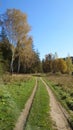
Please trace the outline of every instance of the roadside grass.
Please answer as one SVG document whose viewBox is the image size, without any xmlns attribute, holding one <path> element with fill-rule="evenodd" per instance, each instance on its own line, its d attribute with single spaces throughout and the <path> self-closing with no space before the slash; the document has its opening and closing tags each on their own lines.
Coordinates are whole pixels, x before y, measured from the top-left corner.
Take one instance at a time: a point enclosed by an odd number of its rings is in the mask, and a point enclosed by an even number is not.
<svg viewBox="0 0 73 130">
<path fill-rule="evenodd" d="M 3 81 L 0 86 L 0 130 L 13 130 L 15 124 L 17 120 L 19 115 L 20 115 L 20 113 L 24 107 L 27 100 L 30 96 L 34 87 L 35 83 L 35 78 L 34 78 L 30 76 L 24 76 L 22 75 L 18 76 L 16 75 L 12 76 L 6 75 L 8 76 L 3 77 Z"/>
<path fill-rule="evenodd" d="M 69 118 L 72 127 L 73 129 L 73 76 L 69 75 L 49 75 L 45 77 L 46 81 L 47 81 L 48 85 L 50 85 L 53 91 L 58 99 L 66 109 L 68 112 L 70 116 L 70 120 Z"/>
<path fill-rule="evenodd" d="M 32 108 L 31 108 L 29 116 L 27 121 L 25 130 L 53 130 L 52 127 L 52 123 L 51 118 L 49 113 L 50 111 L 49 102 L 49 98 L 48 93 L 46 89 L 41 80 L 39 80 L 38 83 L 38 88 L 35 96 L 34 101 L 32 105 Z"/>
</svg>

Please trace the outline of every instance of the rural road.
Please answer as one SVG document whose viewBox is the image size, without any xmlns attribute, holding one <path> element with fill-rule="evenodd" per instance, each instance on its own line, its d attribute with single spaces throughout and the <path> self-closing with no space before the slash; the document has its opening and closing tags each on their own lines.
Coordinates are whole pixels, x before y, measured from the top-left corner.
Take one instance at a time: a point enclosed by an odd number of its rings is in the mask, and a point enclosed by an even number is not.
<svg viewBox="0 0 73 130">
<path fill-rule="evenodd" d="M 50 112 L 53 122 L 54 120 L 57 130 L 71 130 L 71 129 L 67 120 L 60 106 L 53 93 L 50 88 L 45 82 L 46 81 L 43 81 L 42 77 L 41 79 L 45 86 L 47 90 L 50 97 L 50 101 L 51 113 Z"/>
<path fill-rule="evenodd" d="M 57 129 L 55 130 L 71 130 L 71 129 L 64 114 L 64 113 L 61 108 L 58 102 L 50 88 L 45 82 L 42 78 L 38 78 L 40 79 L 38 80 L 42 79 L 41 80 L 46 88 L 48 92 L 50 99 L 50 110 L 51 108 L 50 113 L 52 119 L 55 124 L 55 127 L 53 127 Z M 26 127 L 24 127 L 26 124 L 29 113 L 32 106 L 33 101 L 37 88 L 38 84 L 37 86 L 37 81 L 36 79 L 36 83 L 32 93 L 30 97 L 26 103 L 26 104 L 18 119 L 16 124 L 14 130 L 22 130 Z"/>
</svg>

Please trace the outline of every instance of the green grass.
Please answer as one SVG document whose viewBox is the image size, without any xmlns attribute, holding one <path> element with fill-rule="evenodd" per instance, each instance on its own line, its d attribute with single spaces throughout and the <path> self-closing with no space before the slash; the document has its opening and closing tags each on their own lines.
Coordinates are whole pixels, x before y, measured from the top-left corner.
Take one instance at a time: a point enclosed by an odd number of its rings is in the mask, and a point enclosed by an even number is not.
<svg viewBox="0 0 73 130">
<path fill-rule="evenodd" d="M 30 77 L 26 76 L 25 77 L 23 76 L 18 76 L 20 77 L 16 76 L 11 76 L 9 77 L 8 75 L 7 79 L 5 78 L 3 83 L 0 86 L 0 130 L 13 130 L 13 128 L 18 117 L 20 113 L 24 107 L 27 100 L 30 96 L 32 92 L 33 88 L 35 84 L 35 78 Z"/>
<path fill-rule="evenodd" d="M 52 130 L 52 124 L 49 112 L 50 112 L 49 101 L 49 97 L 47 91 L 45 87 L 41 81 L 38 81 L 38 89 L 36 93 L 36 95 L 34 99 L 34 100 L 30 113 L 26 126 L 25 130 Z"/>
<path fill-rule="evenodd" d="M 31 94 L 34 86 L 35 84 L 34 80 L 35 82 L 34 78 L 32 78 L 24 82 L 17 82 L 11 85 L 9 85 L 8 84 L 7 89 L 11 94 L 11 95 L 14 99 L 19 109 L 21 109 L 25 106 L 24 105 L 26 102 L 28 98 Z"/>
</svg>

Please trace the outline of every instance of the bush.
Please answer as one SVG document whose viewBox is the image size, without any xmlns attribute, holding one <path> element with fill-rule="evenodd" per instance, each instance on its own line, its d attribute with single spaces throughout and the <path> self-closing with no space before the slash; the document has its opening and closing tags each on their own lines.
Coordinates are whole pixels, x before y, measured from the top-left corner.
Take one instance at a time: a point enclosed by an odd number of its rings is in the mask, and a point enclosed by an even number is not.
<svg viewBox="0 0 73 130">
<path fill-rule="evenodd" d="M 73 100 L 69 99 L 68 100 L 67 98 L 66 103 L 69 108 L 69 109 L 73 111 Z"/>
<path fill-rule="evenodd" d="M 70 96 L 73 97 L 73 92 L 72 93 L 71 91 Z"/>
<path fill-rule="evenodd" d="M 67 94 L 63 92 L 62 95 L 61 99 L 64 100 L 67 98 Z"/>
<path fill-rule="evenodd" d="M 70 119 L 70 123 L 72 130 L 73 128 L 73 117 L 71 117 Z"/>
</svg>

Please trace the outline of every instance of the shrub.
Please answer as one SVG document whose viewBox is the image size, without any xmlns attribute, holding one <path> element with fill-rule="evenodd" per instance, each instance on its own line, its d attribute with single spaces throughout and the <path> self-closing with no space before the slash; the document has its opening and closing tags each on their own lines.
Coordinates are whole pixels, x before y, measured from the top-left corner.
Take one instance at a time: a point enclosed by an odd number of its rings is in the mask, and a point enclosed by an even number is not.
<svg viewBox="0 0 73 130">
<path fill-rule="evenodd" d="M 67 98 L 67 94 L 63 92 L 62 95 L 61 99 L 64 100 Z"/>
<path fill-rule="evenodd" d="M 68 100 L 67 98 L 66 103 L 69 108 L 69 109 L 73 111 L 73 100 L 69 99 Z"/>
<path fill-rule="evenodd" d="M 70 119 L 70 123 L 72 130 L 73 128 L 73 117 L 71 117 Z"/>
<path fill-rule="evenodd" d="M 73 92 L 72 93 L 71 91 L 70 96 L 73 97 Z"/>
</svg>

